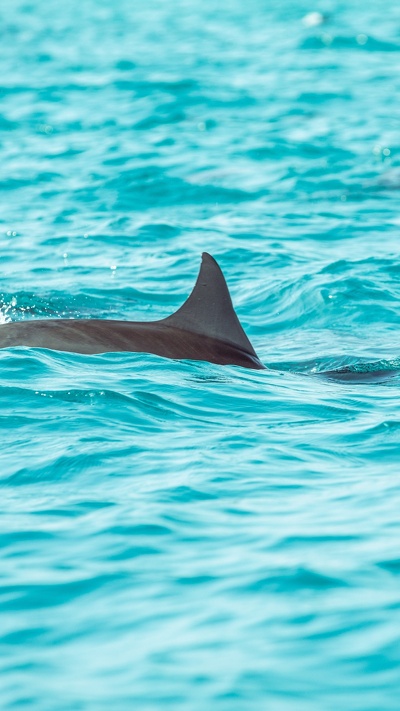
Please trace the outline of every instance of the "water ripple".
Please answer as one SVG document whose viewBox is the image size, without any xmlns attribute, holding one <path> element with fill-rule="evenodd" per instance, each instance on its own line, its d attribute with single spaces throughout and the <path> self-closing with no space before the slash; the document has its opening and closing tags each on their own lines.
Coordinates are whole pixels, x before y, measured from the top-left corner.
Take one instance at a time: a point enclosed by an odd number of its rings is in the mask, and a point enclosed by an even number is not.
<svg viewBox="0 0 400 711">
<path fill-rule="evenodd" d="M 399 623 L 399 341 L 400 262 L 398 256 L 399 133 L 398 128 L 399 64 L 398 6 L 391 0 L 383 7 L 354 0 L 314 9 L 304 2 L 177 2 L 60 3 L 17 0 L 3 14 L 0 129 L 2 170 L 0 321 L 55 317 L 155 320 L 173 313 L 188 296 L 196 278 L 202 250 L 214 254 L 224 270 L 240 320 L 268 369 L 258 372 L 200 362 L 171 361 L 148 354 L 113 353 L 91 356 L 25 348 L 0 350 L 1 507 L 0 516 L 1 585 L 0 688 L 3 711 L 110 711 L 153 710 L 280 711 L 398 711 L 400 687 Z"/>
</svg>

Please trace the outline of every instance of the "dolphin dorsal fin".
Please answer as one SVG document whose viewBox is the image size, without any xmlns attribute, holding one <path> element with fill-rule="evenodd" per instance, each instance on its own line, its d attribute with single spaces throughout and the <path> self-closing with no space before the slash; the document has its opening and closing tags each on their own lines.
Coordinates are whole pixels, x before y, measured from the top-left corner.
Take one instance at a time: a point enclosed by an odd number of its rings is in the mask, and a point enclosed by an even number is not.
<svg viewBox="0 0 400 711">
<path fill-rule="evenodd" d="M 255 352 L 240 323 L 233 307 L 229 291 L 221 269 L 213 257 L 207 253 L 203 253 L 201 266 L 197 280 L 192 292 L 184 304 L 172 315 L 163 320 L 165 324 L 173 327 L 230 343 L 250 354 L 257 357 Z"/>
</svg>

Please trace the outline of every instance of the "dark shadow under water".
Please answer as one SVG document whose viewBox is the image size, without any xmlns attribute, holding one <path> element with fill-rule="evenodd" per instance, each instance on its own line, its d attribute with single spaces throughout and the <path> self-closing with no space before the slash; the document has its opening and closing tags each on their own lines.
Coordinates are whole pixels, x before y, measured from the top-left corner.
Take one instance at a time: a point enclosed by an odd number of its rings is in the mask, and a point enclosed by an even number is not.
<svg viewBox="0 0 400 711">
<path fill-rule="evenodd" d="M 305 375 L 310 375 L 328 379 L 333 381 L 359 383 L 382 383 L 392 379 L 400 374 L 400 363 L 398 359 L 393 360 L 365 361 L 347 362 L 337 367 L 332 367 L 332 359 L 322 359 L 318 361 L 312 361 L 277 363 L 268 363 L 267 367 L 272 370 L 277 370 Z"/>
</svg>

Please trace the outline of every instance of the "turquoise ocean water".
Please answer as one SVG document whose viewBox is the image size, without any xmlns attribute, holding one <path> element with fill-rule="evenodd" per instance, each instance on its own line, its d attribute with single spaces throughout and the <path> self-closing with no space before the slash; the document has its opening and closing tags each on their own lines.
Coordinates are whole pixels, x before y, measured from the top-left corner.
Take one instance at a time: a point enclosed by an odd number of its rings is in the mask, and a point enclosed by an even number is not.
<svg viewBox="0 0 400 711">
<path fill-rule="evenodd" d="M 400 378 L 376 384 L 332 383 L 316 373 L 349 364 L 361 369 L 399 366 L 400 282 L 400 5 L 396 2 L 327 1 L 319 5 L 299 1 L 126 0 L 18 0 L 0 5 L 2 40 L 0 44 L 1 246 L 0 297 L 2 321 L 54 317 L 84 317 L 152 320 L 177 310 L 192 288 L 204 249 L 216 257 L 225 273 L 239 317 L 269 372 L 125 353 L 85 356 L 24 348 L 1 350 L 0 697 L 3 711 L 205 711 L 398 711 L 400 702 Z"/>
</svg>

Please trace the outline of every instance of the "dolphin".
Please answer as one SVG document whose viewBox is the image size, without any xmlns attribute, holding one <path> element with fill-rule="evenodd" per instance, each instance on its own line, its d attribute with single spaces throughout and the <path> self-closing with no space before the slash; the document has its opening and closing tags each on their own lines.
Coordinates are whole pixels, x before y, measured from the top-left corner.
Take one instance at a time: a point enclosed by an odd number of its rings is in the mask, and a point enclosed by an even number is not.
<svg viewBox="0 0 400 711">
<path fill-rule="evenodd" d="M 149 322 L 142 322 L 96 319 L 53 319 L 10 322 L 0 325 L 0 348 L 23 346 L 86 354 L 95 354 L 121 351 L 150 353 L 172 359 L 201 360 L 223 365 L 237 365 L 252 369 L 265 369 L 244 331 L 234 310 L 228 288 L 222 272 L 214 258 L 209 253 L 203 253 L 199 274 L 192 292 L 183 305 L 172 315 L 160 320 Z"/>
<path fill-rule="evenodd" d="M 260 360 L 243 329 L 235 312 L 225 278 L 216 260 L 206 252 L 202 254 L 201 266 L 193 291 L 181 307 L 173 314 L 163 319 L 149 322 L 143 322 L 97 319 L 53 319 L 10 322 L 0 325 L 0 348 L 23 346 L 86 354 L 96 354 L 121 351 L 149 353 L 172 359 L 200 360 L 222 365 L 235 365 L 256 370 L 269 370 Z M 324 376 L 331 380 L 359 382 L 380 382 L 399 373 L 399 369 L 383 369 L 378 366 L 362 370 L 355 367 L 345 367 L 313 374 Z"/>
</svg>

